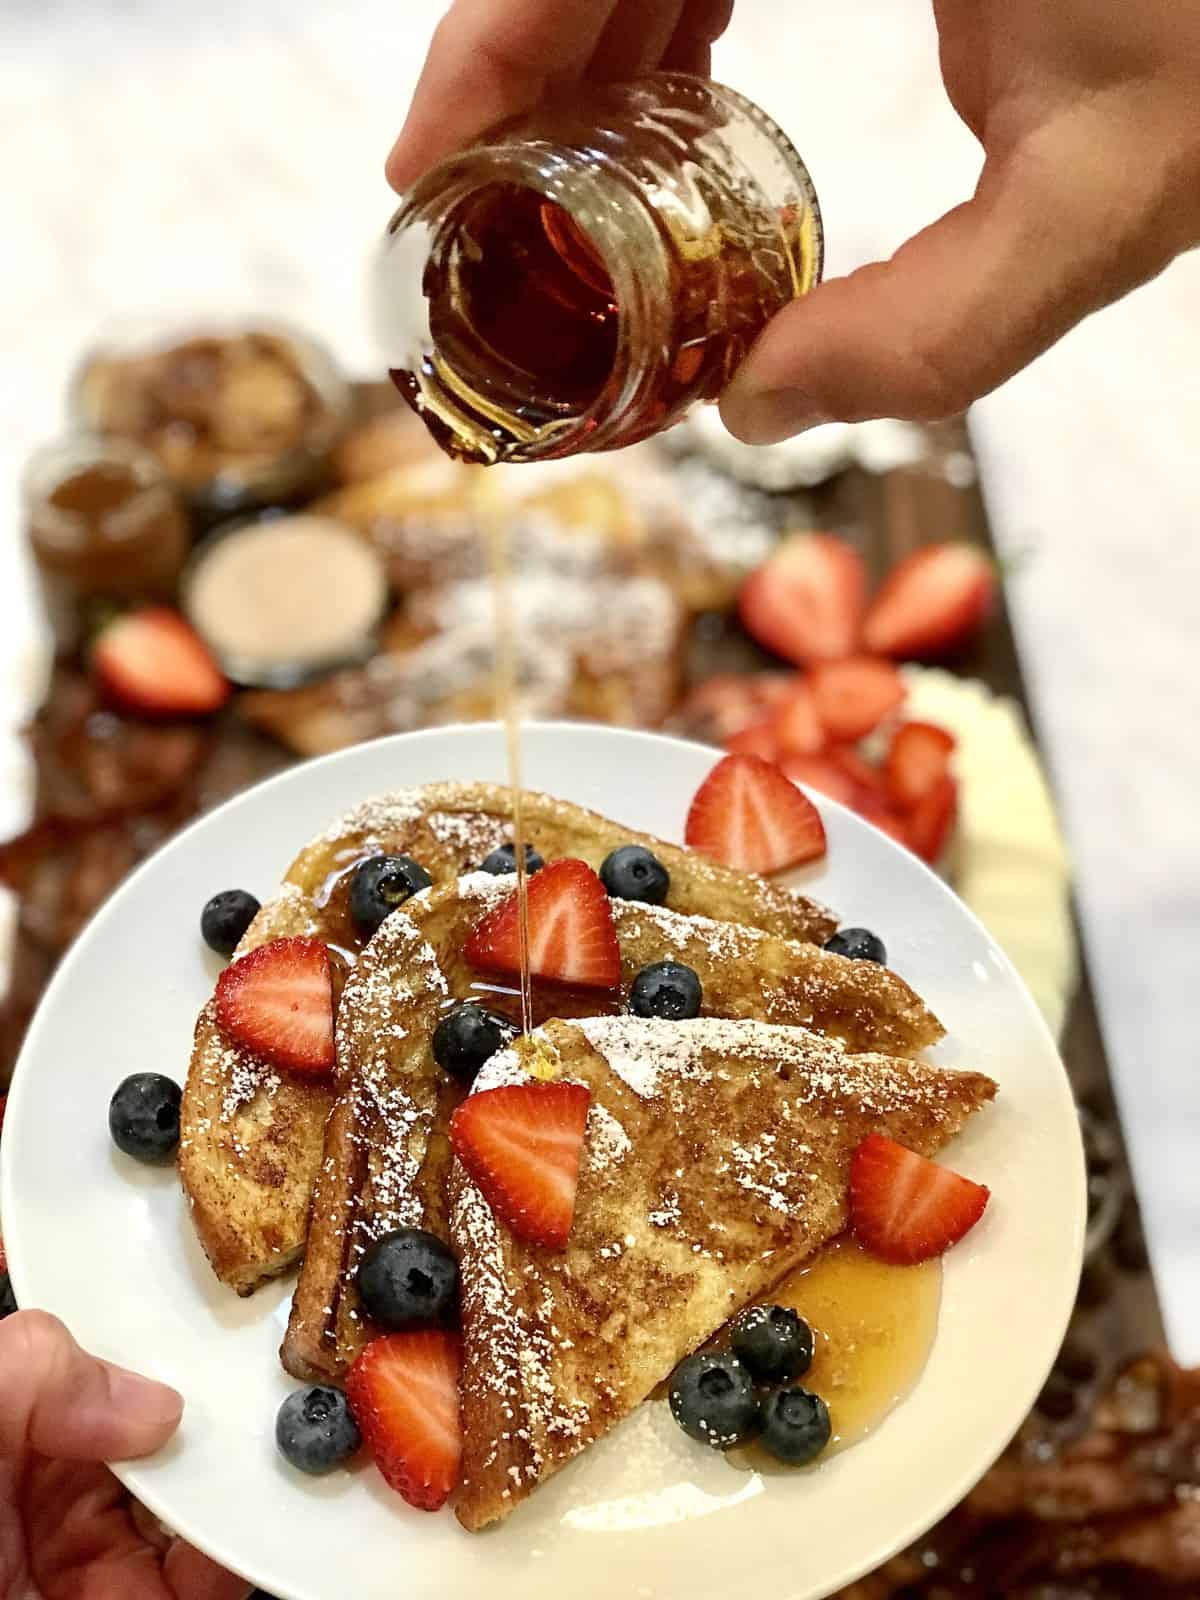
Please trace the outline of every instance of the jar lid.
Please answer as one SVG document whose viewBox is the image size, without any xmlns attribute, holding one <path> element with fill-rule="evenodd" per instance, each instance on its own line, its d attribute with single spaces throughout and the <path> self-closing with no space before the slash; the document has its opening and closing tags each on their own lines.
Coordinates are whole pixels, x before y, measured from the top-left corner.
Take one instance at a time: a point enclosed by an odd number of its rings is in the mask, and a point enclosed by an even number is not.
<svg viewBox="0 0 1200 1600">
<path fill-rule="evenodd" d="M 196 551 L 182 580 L 182 609 L 234 682 L 264 687 L 286 688 L 372 654 L 389 596 L 382 558 L 361 536 L 329 516 L 306 513 L 241 521 L 217 529 Z"/>
</svg>

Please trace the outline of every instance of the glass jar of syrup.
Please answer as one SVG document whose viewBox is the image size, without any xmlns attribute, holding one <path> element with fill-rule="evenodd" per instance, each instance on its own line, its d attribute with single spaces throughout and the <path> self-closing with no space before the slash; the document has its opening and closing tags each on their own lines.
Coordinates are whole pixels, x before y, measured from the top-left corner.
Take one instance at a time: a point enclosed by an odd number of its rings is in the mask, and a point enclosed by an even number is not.
<svg viewBox="0 0 1200 1600">
<path fill-rule="evenodd" d="M 469 462 L 526 461 L 618 448 L 670 427 L 695 401 L 716 399 L 768 319 L 821 278 L 822 234 L 818 203 L 807 171 L 788 139 L 764 113 L 739 94 L 707 80 L 670 72 L 623 85 L 574 87 L 430 170 L 410 192 L 391 223 L 377 269 L 376 306 L 393 380 L 445 450 Z"/>
<path fill-rule="evenodd" d="M 43 447 L 29 462 L 22 482 L 28 533 L 50 623 L 60 652 L 67 655 L 80 648 L 92 626 L 111 608 L 172 598 L 190 546 L 188 520 L 174 490 L 156 459 L 136 446 L 82 435 Z"/>
</svg>

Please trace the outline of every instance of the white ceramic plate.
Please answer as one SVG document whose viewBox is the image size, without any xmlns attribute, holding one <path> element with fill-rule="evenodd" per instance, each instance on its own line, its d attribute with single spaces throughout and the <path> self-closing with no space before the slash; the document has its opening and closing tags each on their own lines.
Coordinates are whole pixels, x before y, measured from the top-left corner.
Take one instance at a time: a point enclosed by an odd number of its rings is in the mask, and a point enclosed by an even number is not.
<svg viewBox="0 0 1200 1600">
<path fill-rule="evenodd" d="M 302 1479 L 275 1454 L 273 1414 L 291 1385 L 276 1361 L 291 1284 L 239 1301 L 215 1282 L 195 1242 L 173 1173 L 140 1168 L 110 1146 L 105 1109 L 115 1083 L 136 1069 L 184 1076 L 194 1019 L 219 970 L 197 935 L 199 909 L 213 891 L 236 884 L 267 898 L 298 847 L 362 797 L 436 779 L 506 779 L 501 731 L 473 725 L 379 741 L 295 769 L 236 798 L 159 851 L 103 908 L 64 961 L 31 1028 L 14 1080 L 5 1129 L 3 1215 L 17 1299 L 59 1313 L 87 1347 L 178 1386 L 188 1403 L 180 1434 L 158 1457 L 119 1469 L 130 1489 L 198 1547 L 284 1600 L 514 1600 L 569 1595 L 575 1600 L 725 1600 L 748 1583 L 783 1600 L 813 1600 L 843 1585 L 924 1531 L 981 1476 L 1026 1414 L 1054 1358 L 1075 1296 L 1085 1215 L 1082 1152 L 1068 1085 L 1049 1033 L 1015 972 L 981 926 L 931 872 L 849 812 L 817 796 L 830 835 L 828 859 L 796 877 L 850 922 L 870 925 L 887 940 L 891 964 L 925 996 L 949 1029 L 937 1058 L 991 1073 L 1002 1093 L 953 1146 L 951 1161 L 994 1191 L 983 1223 L 947 1259 L 939 1330 L 927 1369 L 910 1398 L 866 1441 L 807 1473 L 758 1476 L 705 1453 L 677 1431 L 662 1403 L 651 1403 L 542 1488 L 499 1529 L 472 1537 L 447 1512 L 435 1517 L 408 1509 L 367 1466 L 322 1480 Z M 678 840 L 690 798 L 714 760 L 712 751 L 665 738 L 579 725 L 532 725 L 524 735 L 525 783 Z"/>
</svg>

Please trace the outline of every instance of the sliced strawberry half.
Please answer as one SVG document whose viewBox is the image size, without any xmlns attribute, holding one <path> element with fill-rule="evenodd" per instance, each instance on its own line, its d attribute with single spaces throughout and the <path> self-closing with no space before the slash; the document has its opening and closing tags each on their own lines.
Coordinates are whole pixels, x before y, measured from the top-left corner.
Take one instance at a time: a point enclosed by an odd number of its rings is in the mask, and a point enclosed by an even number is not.
<svg viewBox="0 0 1200 1600">
<path fill-rule="evenodd" d="M 857 785 L 838 765 L 825 755 L 802 754 L 787 754 L 779 759 L 780 768 L 793 781 L 815 789 L 821 793 L 851 808 L 855 807 L 859 792 Z"/>
<path fill-rule="evenodd" d="M 8 1269 L 5 1249 L 2 1235 L 0 1235 L 0 1276 L 6 1274 Z"/>
<path fill-rule="evenodd" d="M 800 664 L 843 657 L 856 651 L 866 606 L 867 576 L 864 562 L 856 550 L 843 540 L 829 533 L 803 533 L 788 538 L 744 583 L 739 599 L 739 612 L 745 628 L 757 641 L 784 658 Z"/>
<path fill-rule="evenodd" d="M 621 963 L 609 896 L 595 871 L 581 860 L 567 859 L 549 862 L 527 881 L 529 961 L 532 975 L 588 988 L 611 989 L 620 983 Z M 465 954 L 471 965 L 483 970 L 512 974 L 520 971 L 519 911 L 515 892 L 481 920 L 466 941 Z"/>
<path fill-rule="evenodd" d="M 7 1094 L 0 1095 L 0 1135 L 2 1132 L 7 1101 Z"/>
<path fill-rule="evenodd" d="M 752 724 L 723 739 L 724 748 L 731 753 L 752 754 L 769 761 L 776 760 L 781 750 L 772 720 Z"/>
<path fill-rule="evenodd" d="M 956 744 L 954 737 L 943 728 L 927 722 L 909 722 L 898 729 L 890 745 L 884 764 L 884 776 L 889 797 L 902 812 L 911 810 L 940 784 L 949 771 L 949 763 Z"/>
<path fill-rule="evenodd" d="M 908 844 L 915 853 L 932 866 L 938 862 L 947 846 L 957 818 L 958 802 L 958 786 L 954 777 L 946 773 L 905 817 L 905 831 Z"/>
<path fill-rule="evenodd" d="M 719 762 L 702 784 L 692 802 L 685 828 L 685 843 L 726 864 L 744 870 L 767 873 L 820 857 L 826 850 L 825 830 L 815 806 L 778 767 L 751 755 L 729 755 Z"/>
<path fill-rule="evenodd" d="M 817 754 L 826 744 L 826 734 L 819 717 L 814 694 L 809 682 L 801 679 L 780 703 L 771 718 L 771 725 L 780 751 L 798 754 Z"/>
<path fill-rule="evenodd" d="M 467 1096 L 450 1120 L 451 1147 L 497 1216 L 521 1239 L 553 1249 L 565 1248 L 573 1221 L 581 1155 L 591 1095 L 583 1084 L 557 1081 L 534 1081 L 506 1085 Z"/>
<path fill-rule="evenodd" d="M 151 607 L 120 615 L 101 632 L 93 650 L 92 667 L 107 694 L 132 710 L 152 715 L 177 716 L 203 715 L 220 709 L 232 690 L 203 641 L 179 614 L 165 607 Z"/>
<path fill-rule="evenodd" d="M 899 672 L 891 662 L 870 657 L 859 656 L 836 662 L 823 663 L 813 668 L 810 677 L 817 715 L 829 738 L 838 742 L 854 742 L 874 730 L 885 717 L 903 702 L 906 690 Z"/>
<path fill-rule="evenodd" d="M 850 1217 L 857 1238 L 872 1253 L 894 1264 L 911 1265 L 940 1255 L 957 1242 L 978 1222 L 988 1204 L 989 1190 L 879 1134 L 872 1134 L 859 1145 L 852 1158 L 850 1180 Z"/>
<path fill-rule="evenodd" d="M 369 1450 L 385 1481 L 412 1506 L 431 1512 L 441 1508 L 457 1484 L 461 1468 L 462 1444 L 459 1386 L 461 1347 L 457 1333 L 431 1329 L 393 1333 L 371 1341 L 356 1359 L 346 1377 L 346 1392 L 356 1421 Z"/>
<path fill-rule="evenodd" d="M 233 962 L 221 975 L 216 986 L 216 1007 L 219 1024 L 228 1037 L 272 1064 L 301 1075 L 326 1074 L 334 1065 L 333 1003 L 329 951 L 323 942 L 314 938 L 295 937 L 275 939 Z"/>
<path fill-rule="evenodd" d="M 948 653 L 971 636 L 985 618 L 997 590 L 994 564 L 982 550 L 961 542 L 945 542 L 924 547 L 900 562 L 886 579 L 869 609 L 862 633 L 867 649 L 898 658 L 934 658 Z"/>
</svg>

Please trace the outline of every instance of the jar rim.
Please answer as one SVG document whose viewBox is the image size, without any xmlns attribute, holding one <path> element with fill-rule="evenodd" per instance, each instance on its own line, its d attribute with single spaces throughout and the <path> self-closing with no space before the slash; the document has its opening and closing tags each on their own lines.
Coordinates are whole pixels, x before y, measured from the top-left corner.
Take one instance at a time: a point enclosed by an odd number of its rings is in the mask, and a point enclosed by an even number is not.
<svg viewBox="0 0 1200 1600">
<path fill-rule="evenodd" d="M 592 242 L 612 283 L 617 311 L 617 345 L 608 380 L 590 404 L 531 438 L 528 445 L 504 450 L 505 461 L 552 459 L 586 449 L 601 450 L 642 395 L 656 384 L 666 357 L 663 341 L 652 336 L 656 311 L 669 304 L 670 265 L 666 242 L 650 209 L 613 159 L 563 142 L 502 140 L 470 147 L 443 160 L 413 185 L 389 223 L 384 243 L 409 223 L 446 221 L 481 184 L 509 184 L 528 189 L 560 207 Z"/>
</svg>

